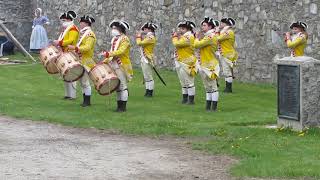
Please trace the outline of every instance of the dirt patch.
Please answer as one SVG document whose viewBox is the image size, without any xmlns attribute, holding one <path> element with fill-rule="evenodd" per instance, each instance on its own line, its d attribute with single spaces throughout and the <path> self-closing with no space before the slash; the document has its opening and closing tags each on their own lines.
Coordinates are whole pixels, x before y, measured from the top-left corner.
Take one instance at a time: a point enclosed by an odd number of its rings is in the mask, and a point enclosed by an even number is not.
<svg viewBox="0 0 320 180">
<path fill-rule="evenodd" d="M 6 117 L 0 117 L 0 179 L 69 179 L 86 180 L 93 179 L 97 180 L 102 179 L 117 179 L 121 180 L 134 179 L 144 180 L 157 179 L 161 180 L 168 179 L 212 179 L 227 180 L 231 179 L 227 172 L 229 166 L 236 161 L 228 156 L 211 156 L 197 151 L 193 151 L 188 147 L 185 146 L 185 141 L 178 139 L 157 139 L 142 137 L 133 137 L 102 132 L 91 129 L 79 129 L 66 127 L 40 122 L 17 120 Z"/>
</svg>

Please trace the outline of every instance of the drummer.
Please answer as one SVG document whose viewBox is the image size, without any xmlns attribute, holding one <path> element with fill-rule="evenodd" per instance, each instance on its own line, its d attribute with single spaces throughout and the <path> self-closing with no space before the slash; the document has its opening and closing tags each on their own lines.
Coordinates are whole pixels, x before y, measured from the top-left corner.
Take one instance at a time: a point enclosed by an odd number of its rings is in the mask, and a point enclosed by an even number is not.
<svg viewBox="0 0 320 180">
<path fill-rule="evenodd" d="M 109 26 L 111 29 L 112 40 L 111 41 L 111 50 L 102 52 L 102 53 L 106 58 L 103 63 L 109 63 L 114 70 L 120 80 L 120 85 L 117 91 L 117 107 L 116 112 L 125 112 L 128 99 L 128 94 L 129 96 L 127 83 L 131 80 L 133 75 L 133 71 L 130 59 L 130 40 L 128 36 L 126 36 L 126 30 L 129 30 L 130 28 L 128 23 L 120 20 L 121 21 L 112 21 Z"/>
<path fill-rule="evenodd" d="M 75 12 L 73 11 L 69 11 L 65 13 L 63 13 L 60 17 L 61 23 L 63 31 L 60 35 L 58 39 L 53 41 L 54 45 L 59 46 L 61 47 L 63 51 L 67 51 L 68 49 L 68 45 L 76 45 L 78 40 L 79 35 L 79 31 L 77 27 L 75 26 L 73 21 L 76 17 L 77 16 Z M 64 83 L 65 89 L 65 94 L 64 99 L 71 100 L 75 99 L 76 97 L 76 82 L 66 82 Z"/>
<path fill-rule="evenodd" d="M 68 49 L 73 50 L 77 53 L 78 53 L 81 60 L 81 63 L 85 69 L 85 73 L 84 74 L 80 79 L 80 84 L 82 88 L 83 96 L 83 102 L 81 105 L 82 107 L 86 107 L 91 105 L 90 99 L 91 95 L 91 88 L 89 80 L 88 71 L 95 66 L 95 62 L 93 59 L 94 53 L 94 49 L 96 42 L 96 37 L 94 33 L 91 28 L 92 23 L 94 23 L 95 19 L 89 16 L 85 15 L 84 16 L 80 18 L 80 39 L 77 44 L 76 46 L 72 45 L 68 45 Z"/>
</svg>

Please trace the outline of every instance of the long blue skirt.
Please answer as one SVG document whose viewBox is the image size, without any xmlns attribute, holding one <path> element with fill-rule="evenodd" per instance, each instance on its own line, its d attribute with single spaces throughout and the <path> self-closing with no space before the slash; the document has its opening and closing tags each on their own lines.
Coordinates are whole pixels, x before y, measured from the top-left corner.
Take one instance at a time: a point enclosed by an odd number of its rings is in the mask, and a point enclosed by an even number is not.
<svg viewBox="0 0 320 180">
<path fill-rule="evenodd" d="M 48 46 L 48 40 L 47 33 L 43 26 L 41 25 L 36 25 L 33 30 L 31 35 L 30 42 L 30 49 L 41 49 L 47 46 Z"/>
</svg>

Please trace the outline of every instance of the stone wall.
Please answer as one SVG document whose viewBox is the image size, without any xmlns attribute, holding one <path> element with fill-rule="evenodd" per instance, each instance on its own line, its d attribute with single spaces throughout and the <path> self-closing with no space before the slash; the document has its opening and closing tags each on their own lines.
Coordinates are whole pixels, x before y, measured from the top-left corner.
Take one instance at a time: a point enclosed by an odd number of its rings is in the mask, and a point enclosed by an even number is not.
<svg viewBox="0 0 320 180">
<path fill-rule="evenodd" d="M 282 57 L 289 55 L 289 51 L 285 46 L 283 40 L 283 33 L 289 30 L 288 26 L 294 21 L 298 20 L 302 20 L 307 22 L 309 26 L 308 32 L 310 32 L 307 50 L 306 54 L 320 60 L 320 48 L 318 44 L 320 36 L 320 29 L 318 9 L 320 5 L 320 1 L 316 0 L 146 0 L 142 1 L 136 0 L 67 0 L 62 1 L 56 0 L 31 0 L 34 8 L 41 7 L 51 20 L 51 24 L 48 29 L 50 39 L 55 39 L 58 35 L 59 22 L 58 18 L 61 13 L 70 9 L 75 10 L 79 15 L 88 14 L 93 15 L 96 20 L 94 27 L 98 38 L 97 47 L 97 51 L 110 48 L 110 38 L 108 26 L 109 22 L 115 19 L 123 19 L 130 23 L 131 29 L 128 33 L 134 45 L 134 39 L 135 31 L 146 21 L 151 20 L 159 25 L 157 34 L 159 41 L 156 50 L 158 64 L 163 67 L 173 68 L 173 47 L 171 41 L 171 34 L 178 22 L 184 19 L 194 20 L 199 24 L 204 16 L 210 16 L 216 19 L 220 19 L 227 16 L 234 17 L 237 21 L 236 29 L 237 39 L 237 48 L 239 52 L 238 68 L 234 71 L 238 80 L 252 82 L 274 82 L 275 78 L 275 68 L 271 61 L 276 55 Z M 139 61 L 139 52 L 137 46 L 133 45 L 132 51 L 132 59 L 137 65 Z"/>
<path fill-rule="evenodd" d="M 29 0 L 0 0 L 0 17 L 1 19 L 5 19 L 7 22 L 6 26 L 18 40 L 22 43 L 24 47 L 29 48 L 29 40 L 32 28 L 31 29 L 32 23 L 32 14 L 31 1 Z"/>
</svg>

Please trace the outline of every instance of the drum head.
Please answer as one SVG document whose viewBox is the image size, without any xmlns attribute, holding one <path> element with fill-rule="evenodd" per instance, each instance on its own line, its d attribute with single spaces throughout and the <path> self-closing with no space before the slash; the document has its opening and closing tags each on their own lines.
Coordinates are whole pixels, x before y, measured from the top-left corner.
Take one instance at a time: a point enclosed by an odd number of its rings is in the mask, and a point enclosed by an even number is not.
<svg viewBox="0 0 320 180">
<path fill-rule="evenodd" d="M 50 62 L 48 63 L 47 63 L 46 67 L 45 67 L 48 73 L 51 74 L 55 74 L 59 73 L 59 71 L 55 63 L 54 62 Z"/>
<path fill-rule="evenodd" d="M 108 95 L 115 91 L 119 86 L 120 84 L 120 80 L 118 78 L 114 78 L 112 79 L 111 79 L 104 81 L 105 82 L 101 84 L 99 88 L 98 86 L 97 89 L 100 95 Z"/>
<path fill-rule="evenodd" d="M 72 82 L 76 81 L 82 77 L 84 73 L 84 68 L 80 65 L 76 65 L 71 68 L 67 69 L 63 76 L 64 81 L 68 82 Z"/>
<path fill-rule="evenodd" d="M 40 51 L 40 59 L 42 63 L 46 69 L 49 74 L 54 74 L 59 73 L 59 71 L 55 64 L 56 58 L 57 60 L 61 53 L 55 46 L 49 45 L 51 46 L 49 46 L 45 48 Z"/>
</svg>

